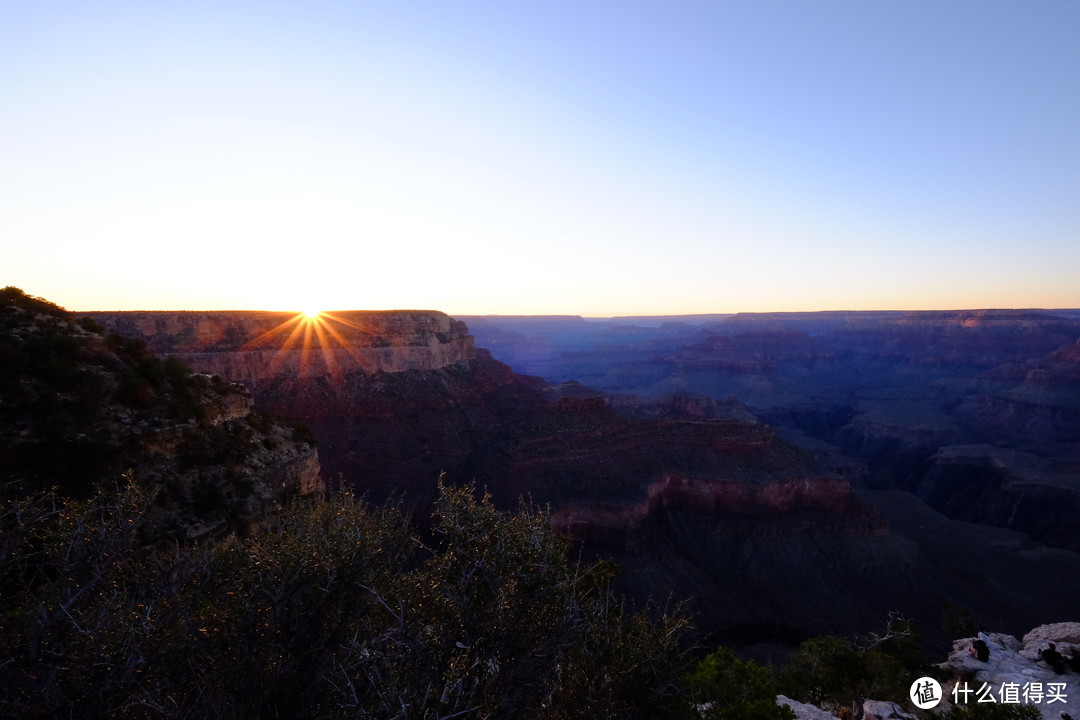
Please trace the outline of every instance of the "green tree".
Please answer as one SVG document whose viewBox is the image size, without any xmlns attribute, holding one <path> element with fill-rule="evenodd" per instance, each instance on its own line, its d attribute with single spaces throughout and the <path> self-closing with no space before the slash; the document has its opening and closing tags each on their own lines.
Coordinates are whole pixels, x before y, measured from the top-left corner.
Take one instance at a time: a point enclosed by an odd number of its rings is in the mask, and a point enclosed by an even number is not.
<svg viewBox="0 0 1080 720">
<path fill-rule="evenodd" d="M 687 676 L 686 682 L 701 710 L 701 716 L 709 720 L 794 720 L 795 714 L 789 707 L 776 704 L 776 697 L 779 692 L 779 681 L 772 670 L 751 661 L 737 658 L 729 648 L 720 647 L 699 662 L 692 673 Z"/>
<path fill-rule="evenodd" d="M 882 633 L 867 633 L 853 639 L 834 637 L 820 637 L 804 641 L 785 667 L 783 685 L 785 694 L 801 701 L 818 705 L 849 706 L 855 720 L 863 718 L 863 702 L 869 697 L 906 697 L 911 678 L 933 673 L 919 651 L 918 635 L 909 622 L 897 613 L 890 613 Z"/>
</svg>

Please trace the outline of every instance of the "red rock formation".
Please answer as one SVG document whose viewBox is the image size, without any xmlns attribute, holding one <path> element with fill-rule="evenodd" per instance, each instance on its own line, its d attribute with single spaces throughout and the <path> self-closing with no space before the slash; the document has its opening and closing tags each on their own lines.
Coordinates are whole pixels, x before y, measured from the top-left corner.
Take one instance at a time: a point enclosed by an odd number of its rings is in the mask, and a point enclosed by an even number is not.
<svg viewBox="0 0 1080 720">
<path fill-rule="evenodd" d="M 624 547 L 626 534 L 641 531 L 662 512 L 679 512 L 717 519 L 716 532 L 742 537 L 774 537 L 805 532 L 886 534 L 887 530 L 883 517 L 856 497 L 849 484 L 836 478 L 811 478 L 769 481 L 759 484 L 736 480 L 709 480 L 691 477 L 667 475 L 647 487 L 645 499 L 638 503 L 625 505 L 571 504 L 561 507 L 552 514 L 552 524 L 573 537 L 607 546 Z"/>
<path fill-rule="evenodd" d="M 306 318 L 303 314 L 272 312 L 221 312 L 170 312 L 88 313 L 90 317 L 122 335 L 144 338 L 153 352 L 177 356 L 196 369 L 245 383 L 256 380 L 286 376 L 338 376 L 357 371 L 366 373 L 437 369 L 475 357 L 475 345 L 464 324 L 436 311 L 355 311 L 324 313 L 319 318 Z"/>
</svg>

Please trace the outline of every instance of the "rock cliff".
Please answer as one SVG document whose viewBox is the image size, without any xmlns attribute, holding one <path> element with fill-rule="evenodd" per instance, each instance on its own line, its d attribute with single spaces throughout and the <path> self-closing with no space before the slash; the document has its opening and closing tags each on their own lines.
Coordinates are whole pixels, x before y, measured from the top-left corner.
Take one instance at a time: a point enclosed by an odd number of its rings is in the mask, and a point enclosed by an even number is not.
<svg viewBox="0 0 1080 720">
<path fill-rule="evenodd" d="M 1080 653 L 1080 623 L 1060 622 L 1037 627 L 1025 634 L 1022 640 L 1006 633 L 988 632 L 989 658 L 983 662 L 971 654 L 975 637 L 954 640 L 946 662 L 939 666 L 947 675 L 941 683 L 942 693 L 936 706 L 927 714 L 914 709 L 910 699 L 901 697 L 864 701 L 867 720 L 909 720 L 950 710 L 957 704 L 994 709 L 1003 706 L 1030 706 L 1036 708 L 1044 720 L 1057 720 L 1080 713 L 1080 680 L 1075 672 L 1056 673 L 1039 655 L 1052 642 L 1067 661 L 1075 647 Z M 779 695 L 776 703 L 788 706 L 795 712 L 797 720 L 829 720 L 836 717 L 832 712 Z"/>
<path fill-rule="evenodd" d="M 476 348 L 464 324 L 436 311 L 356 311 L 325 313 L 313 318 L 290 312 L 215 312 L 126 312 L 85 314 L 122 336 L 143 338 L 153 352 L 175 356 L 200 371 L 216 374 L 244 383 L 278 377 L 341 375 L 356 371 L 367 373 L 435 370 L 473 358 Z"/>
<path fill-rule="evenodd" d="M 317 451 L 291 427 L 253 411 L 253 396 L 243 386 L 220 377 L 196 373 L 173 359 L 161 360 L 140 340 L 104 334 L 94 321 L 78 321 L 56 306 L 8 287 L 0 295 L 0 457 L 0 494 L 11 497 L 52 487 L 72 496 L 88 495 L 96 485 L 121 483 L 124 478 L 156 487 L 161 532 L 171 536 L 188 537 L 253 529 L 273 505 L 290 495 L 323 492 Z"/>
</svg>

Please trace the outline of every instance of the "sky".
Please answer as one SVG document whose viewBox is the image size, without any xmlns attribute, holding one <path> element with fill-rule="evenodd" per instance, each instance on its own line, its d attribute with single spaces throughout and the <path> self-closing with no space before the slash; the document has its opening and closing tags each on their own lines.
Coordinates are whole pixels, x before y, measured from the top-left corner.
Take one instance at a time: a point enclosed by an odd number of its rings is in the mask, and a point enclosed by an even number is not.
<svg viewBox="0 0 1080 720">
<path fill-rule="evenodd" d="M 579 314 L 589 316 L 827 310 L 1080 307 L 1080 4 L 1072 0 L 652 0 L 619 0 L 200 2 L 0 0 L 0 285 L 13 285 L 74 310 L 185 309 L 437 309 L 453 314 Z"/>
</svg>

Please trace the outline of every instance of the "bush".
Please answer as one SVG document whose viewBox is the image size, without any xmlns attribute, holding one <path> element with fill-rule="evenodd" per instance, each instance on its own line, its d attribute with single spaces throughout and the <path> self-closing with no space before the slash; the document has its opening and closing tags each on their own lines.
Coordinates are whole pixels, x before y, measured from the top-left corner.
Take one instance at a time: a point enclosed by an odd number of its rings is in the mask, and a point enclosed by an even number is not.
<svg viewBox="0 0 1080 720">
<path fill-rule="evenodd" d="M 863 701 L 867 698 L 906 698 L 912 678 L 922 676 L 941 677 L 940 670 L 930 664 L 921 653 L 919 636 L 908 621 L 895 613 L 890 615 L 882 634 L 871 633 L 852 639 L 833 637 L 819 637 L 804 641 L 783 669 L 781 687 L 783 694 L 799 701 L 836 708 L 849 706 L 854 716 L 861 717 Z"/>
<path fill-rule="evenodd" d="M 750 661 L 738 659 L 730 649 L 721 647 L 700 661 L 693 672 L 685 679 L 702 711 L 701 716 L 708 720 L 794 720 L 795 715 L 789 706 L 781 706 L 776 703 L 776 697 L 779 693 L 779 682 L 773 670 Z"/>
<path fill-rule="evenodd" d="M 259 536 L 164 548 L 150 493 L 131 483 L 82 502 L 48 495 L 8 502 L 0 514 L 0 655 L 0 715 L 14 717 L 371 717 L 678 717 L 688 710 L 675 681 L 685 670 L 677 639 L 684 622 L 676 615 L 654 620 L 626 613 L 610 594 L 611 566 L 582 566 L 566 561 L 567 543 L 553 534 L 545 515 L 529 507 L 514 516 L 503 515 L 469 489 L 444 488 L 432 520 L 436 541 L 423 544 L 393 509 L 373 510 L 346 494 L 324 502 L 296 501 L 270 520 Z"/>
<path fill-rule="evenodd" d="M 39 297 L 29 295 L 19 288 L 11 285 L 0 289 L 0 306 L 14 306 L 38 314 L 42 314 L 57 317 L 67 317 L 67 311 L 60 306 Z"/>
</svg>

